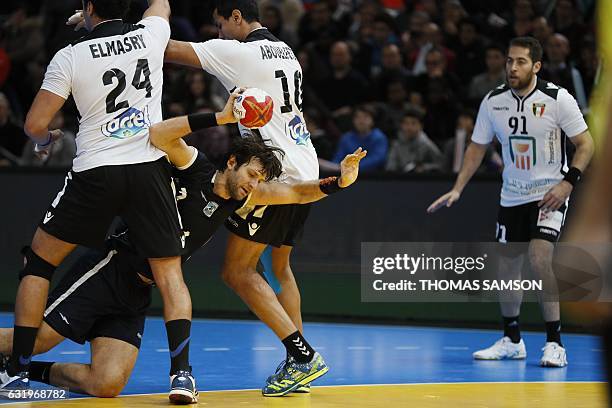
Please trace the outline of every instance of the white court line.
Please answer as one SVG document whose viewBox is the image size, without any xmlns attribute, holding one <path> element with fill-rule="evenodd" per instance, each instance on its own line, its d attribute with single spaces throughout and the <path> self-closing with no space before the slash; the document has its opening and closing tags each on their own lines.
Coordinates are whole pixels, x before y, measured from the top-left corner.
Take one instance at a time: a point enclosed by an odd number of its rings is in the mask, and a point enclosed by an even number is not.
<svg viewBox="0 0 612 408">
<path fill-rule="evenodd" d="M 167 348 L 160 348 L 155 350 L 157 351 L 155 352 L 169 352 L 169 349 Z"/>
<path fill-rule="evenodd" d="M 371 350 L 374 348 L 370 346 L 348 346 L 347 349 L 350 350 Z"/>
<path fill-rule="evenodd" d="M 419 346 L 398 346 L 394 348 L 397 350 L 418 350 L 422 348 Z"/>
<path fill-rule="evenodd" d="M 445 346 L 444 345 L 443 350 L 469 350 L 469 347 L 461 346 Z"/>
<path fill-rule="evenodd" d="M 228 351 L 231 349 L 229 348 L 222 347 L 216 348 L 208 347 L 210 348 L 203 348 L 203 351 L 213 352 L 220 351 Z"/>
<path fill-rule="evenodd" d="M 277 347 L 253 347 L 252 350 L 255 351 L 272 351 L 277 350 Z"/>
<path fill-rule="evenodd" d="M 64 351 L 60 352 L 60 354 L 65 355 L 77 355 L 86 354 L 86 351 L 82 350 L 77 350 L 79 351 Z"/>
</svg>

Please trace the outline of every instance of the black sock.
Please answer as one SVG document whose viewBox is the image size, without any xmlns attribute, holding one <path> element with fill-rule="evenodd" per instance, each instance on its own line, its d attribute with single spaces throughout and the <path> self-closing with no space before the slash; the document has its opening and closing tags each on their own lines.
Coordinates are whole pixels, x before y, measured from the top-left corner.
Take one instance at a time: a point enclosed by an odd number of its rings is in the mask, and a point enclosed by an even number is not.
<svg viewBox="0 0 612 408">
<path fill-rule="evenodd" d="M 172 374 L 179 370 L 186 371 L 190 371 L 189 360 L 189 351 L 190 333 L 191 321 L 186 319 L 179 319 L 166 322 L 166 326 L 169 348 L 171 359 L 171 367 L 170 374 Z"/>
<path fill-rule="evenodd" d="M 38 329 L 37 327 L 27 327 L 14 325 L 13 345 L 13 349 L 8 370 L 7 369 L 9 375 L 13 376 L 20 372 L 28 371 Z"/>
<path fill-rule="evenodd" d="M 513 344 L 519 343 L 521 339 L 519 321 L 519 316 L 514 317 L 503 317 L 504 329 L 504 335 L 510 338 Z"/>
<path fill-rule="evenodd" d="M 559 344 L 562 348 L 561 337 L 560 338 L 561 329 L 561 325 L 560 321 L 552 321 L 550 322 L 546 322 L 545 325 L 546 326 L 547 342 L 555 342 Z"/>
<path fill-rule="evenodd" d="M 51 366 L 56 362 L 46 362 L 32 361 L 30 365 L 30 379 L 33 381 L 44 382 L 42 383 L 50 384 L 50 372 Z"/>
<path fill-rule="evenodd" d="M 286 338 L 282 340 L 282 342 L 286 348 L 287 353 L 294 358 L 296 362 L 301 363 L 307 363 L 313 360 L 315 351 L 303 337 L 299 331 L 297 331 Z"/>
</svg>

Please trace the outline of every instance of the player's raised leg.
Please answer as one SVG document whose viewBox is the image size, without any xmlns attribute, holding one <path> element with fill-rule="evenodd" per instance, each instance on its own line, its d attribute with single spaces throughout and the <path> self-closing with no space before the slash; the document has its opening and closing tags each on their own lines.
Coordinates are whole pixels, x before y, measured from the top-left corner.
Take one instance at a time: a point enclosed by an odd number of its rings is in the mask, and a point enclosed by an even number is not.
<svg viewBox="0 0 612 408">
<path fill-rule="evenodd" d="M 271 328 L 284 345 L 290 358 L 279 370 L 276 375 L 269 377 L 263 391 L 264 396 L 282 396 L 296 389 L 301 385 L 307 384 L 326 373 L 328 368 L 322 358 L 310 345 L 304 338 L 280 303 L 271 287 L 267 283 L 256 271 L 257 262 L 267 244 L 249 241 L 231 233 L 228 242 L 222 275 L 224 280 L 242 299 L 257 316 L 263 322 Z"/>
</svg>

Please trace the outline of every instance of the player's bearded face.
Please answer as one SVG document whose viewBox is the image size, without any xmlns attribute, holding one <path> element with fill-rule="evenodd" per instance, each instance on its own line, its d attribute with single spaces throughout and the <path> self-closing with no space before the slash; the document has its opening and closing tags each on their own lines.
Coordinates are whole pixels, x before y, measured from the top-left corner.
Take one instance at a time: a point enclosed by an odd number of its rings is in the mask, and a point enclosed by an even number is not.
<svg viewBox="0 0 612 408">
<path fill-rule="evenodd" d="M 256 159 L 254 159 L 238 167 L 231 168 L 228 178 L 228 188 L 230 196 L 235 200 L 241 200 L 245 198 L 256 188 L 260 181 L 264 179 L 262 167 L 261 163 Z"/>
<path fill-rule="evenodd" d="M 506 75 L 508 84 L 512 89 L 519 90 L 527 88 L 531 83 L 539 68 L 540 63 L 534 63 L 530 57 L 528 49 L 520 47 L 511 47 L 508 53 L 506 64 Z"/>
</svg>

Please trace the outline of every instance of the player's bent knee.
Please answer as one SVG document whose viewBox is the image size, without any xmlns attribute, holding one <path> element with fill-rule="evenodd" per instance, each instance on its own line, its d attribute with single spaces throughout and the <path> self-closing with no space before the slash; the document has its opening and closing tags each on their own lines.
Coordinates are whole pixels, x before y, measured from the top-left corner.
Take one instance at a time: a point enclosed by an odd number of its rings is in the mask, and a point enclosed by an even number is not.
<svg viewBox="0 0 612 408">
<path fill-rule="evenodd" d="M 111 375 L 107 374 L 100 376 L 96 376 L 95 371 L 92 377 L 94 378 L 90 394 L 96 397 L 105 398 L 111 398 L 119 395 L 127 382 L 127 380 L 121 372 L 116 375 Z"/>
<path fill-rule="evenodd" d="M 26 276 L 37 276 L 45 279 L 51 281 L 54 272 L 56 267 L 43 259 L 36 254 L 31 248 L 27 247 L 22 252 L 25 258 L 24 262 L 25 264 L 23 269 L 19 274 L 19 280 L 23 279 Z"/>
</svg>

